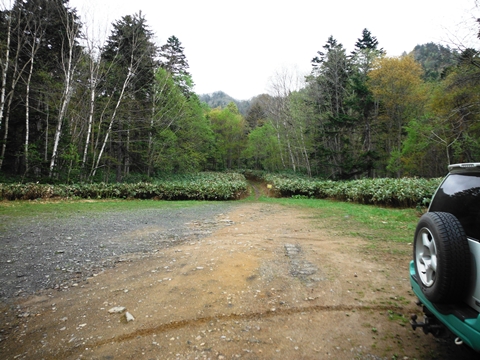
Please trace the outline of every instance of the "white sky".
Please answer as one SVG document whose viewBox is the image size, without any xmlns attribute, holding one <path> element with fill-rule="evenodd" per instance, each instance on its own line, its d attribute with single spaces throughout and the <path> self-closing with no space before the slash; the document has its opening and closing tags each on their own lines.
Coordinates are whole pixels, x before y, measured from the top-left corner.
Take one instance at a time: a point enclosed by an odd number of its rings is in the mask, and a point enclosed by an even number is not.
<svg viewBox="0 0 480 360">
<path fill-rule="evenodd" d="M 474 19 L 480 16 L 480 9 L 476 8 L 474 0 L 409 0 L 397 1 L 375 0 L 296 0 L 291 2 L 274 0 L 244 0 L 240 1 L 216 0 L 70 0 L 70 5 L 77 8 L 83 21 L 91 22 L 94 18 L 96 29 L 108 25 L 124 16 L 142 11 L 150 28 L 156 34 L 156 42 L 160 47 L 174 34 L 181 42 L 190 67 L 190 72 L 196 85 L 194 91 L 199 94 L 209 93 L 220 90 L 239 100 L 247 99 L 266 92 L 271 78 L 277 72 L 286 69 L 308 73 L 311 68 L 310 62 L 331 35 L 350 52 L 365 27 L 369 30 L 389 56 L 397 56 L 410 51 L 418 44 L 434 42 L 453 47 L 473 41 L 473 47 L 480 48 L 475 36 L 478 29 Z"/>
</svg>

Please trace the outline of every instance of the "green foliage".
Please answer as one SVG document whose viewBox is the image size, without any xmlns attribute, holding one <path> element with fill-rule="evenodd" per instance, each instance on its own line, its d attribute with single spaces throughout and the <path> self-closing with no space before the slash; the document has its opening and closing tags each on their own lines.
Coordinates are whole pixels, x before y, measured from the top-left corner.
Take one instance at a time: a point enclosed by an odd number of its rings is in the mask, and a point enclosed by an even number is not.
<svg viewBox="0 0 480 360">
<path fill-rule="evenodd" d="M 234 166 L 239 167 L 241 159 L 241 155 L 246 143 L 246 123 L 242 115 L 238 113 L 234 104 L 224 109 L 214 109 L 208 112 L 207 117 L 215 138 L 215 166 L 214 170 L 232 169 Z"/>
<path fill-rule="evenodd" d="M 249 133 L 247 146 L 243 153 L 243 155 L 249 168 L 266 170 L 267 171 L 276 171 L 281 168 L 280 150 L 275 130 L 270 123 L 267 123 L 262 126 L 256 128 Z"/>
<path fill-rule="evenodd" d="M 68 168 L 66 182 L 70 183 L 71 179 L 78 179 L 78 175 L 80 174 L 80 160 L 81 162 L 80 156 L 77 151 L 77 149 L 71 142 L 65 151 L 61 154 L 61 159 L 65 161 L 67 165 L 67 170 Z"/>
<path fill-rule="evenodd" d="M 272 195 L 289 198 L 302 199 L 314 198 L 319 199 L 327 198 L 347 202 L 353 202 L 364 204 L 384 205 L 398 207 L 421 207 L 428 206 L 430 200 L 441 180 L 437 179 L 399 178 L 401 179 L 384 178 L 343 181 L 319 180 L 292 173 L 273 174 L 262 171 L 245 171 L 244 174 L 236 173 L 221 173 L 205 172 L 192 175 L 166 175 L 149 182 L 144 181 L 124 183 L 62 184 L 56 185 L 32 183 L 21 184 L 17 183 L 10 184 L 0 183 L 0 200 L 25 200 L 63 198 L 109 199 L 109 198 L 130 199 L 198 200 L 229 200 L 240 199 L 246 194 L 248 187 L 246 177 L 256 181 L 262 181 L 272 185 Z"/>
<path fill-rule="evenodd" d="M 169 72 L 160 67 L 156 75 L 156 98 L 152 132 L 153 136 L 150 162 L 156 172 L 178 173 L 197 172 L 204 169 L 213 146 L 213 133 L 197 97 L 193 96 L 186 97 Z"/>
<path fill-rule="evenodd" d="M 412 119 L 409 123 L 405 128 L 407 132 L 407 137 L 403 144 L 402 154 L 404 158 L 407 162 L 406 169 L 411 173 L 417 173 L 418 169 L 417 166 L 420 167 L 423 162 L 422 159 L 427 149 L 425 148 L 428 146 L 424 140 L 425 138 L 422 134 L 431 132 L 431 128 L 427 119 L 423 120 Z"/>
<path fill-rule="evenodd" d="M 122 181 L 126 178 L 148 179 L 156 173 L 182 173 L 247 167 L 271 171 L 290 170 L 337 180 L 346 180 L 359 177 L 410 176 L 438 177 L 444 174 L 448 163 L 480 161 L 480 55 L 476 49 L 466 49 L 460 54 L 455 50 L 432 43 L 416 46 L 410 56 L 388 58 L 376 38 L 365 28 L 350 53 L 331 35 L 312 62 L 313 69 L 302 89 L 289 73 L 280 74 L 270 88 L 273 94 L 264 94 L 247 101 L 237 101 L 221 91 L 198 98 L 193 92 L 194 85 L 182 43 L 173 35 L 158 49 L 143 13 L 125 16 L 114 22 L 104 48 L 95 49 L 96 38 L 78 38 L 83 24 L 66 0 L 27 0 L 13 2 L 12 9 L 0 12 L 0 48 L 6 50 L 8 23 L 12 19 L 9 67 L 6 74 L 4 120 L 0 119 L 0 133 L 8 135 L 4 142 L 5 153 L 0 161 L 1 176 L 14 175 L 42 181 L 42 175 L 51 174 L 48 182 L 103 181 Z M 30 65 L 32 70 L 29 94 L 29 144 L 25 152 L 26 118 L 25 97 Z M 73 78 L 65 77 L 66 55 L 75 54 Z M 313 188 L 298 196 L 316 196 Z M 68 96 L 63 92 L 67 83 L 72 84 Z M 33 44 L 38 44 L 38 51 L 33 58 Z M 77 39 L 68 38 L 75 32 Z"/>
<path fill-rule="evenodd" d="M 285 197 L 289 197 L 301 195 L 313 198 L 326 198 L 350 202 L 355 202 L 363 204 L 370 204 L 400 207 L 416 207 L 417 205 L 424 206 L 428 205 L 436 189 L 440 183 L 441 179 L 402 178 L 398 179 L 387 178 L 367 179 L 344 181 L 318 180 L 309 178 L 303 178 L 296 176 L 275 175 L 267 174 L 262 178 L 269 183 L 273 184 L 273 191 L 280 196 Z"/>
<path fill-rule="evenodd" d="M 405 127 L 411 119 L 424 115 L 427 96 L 422 78 L 422 67 L 411 57 L 406 57 L 394 58 L 384 57 L 377 60 L 375 68 L 369 72 L 369 85 L 376 101 L 380 103 L 378 118 L 378 129 L 381 129 L 382 135 L 377 138 L 377 148 L 382 159 L 384 170 L 389 175 L 402 176 L 398 155 L 402 148 L 402 143 L 405 138 Z"/>
<path fill-rule="evenodd" d="M 241 198 L 247 191 L 247 183 L 244 176 L 237 173 L 200 173 L 195 175 L 171 176 L 153 182 L 125 183 L 116 183 L 112 184 L 102 183 L 65 185 L 67 184 L 54 185 L 33 183 L 21 184 L 0 184 L 0 200 L 29 200 L 63 198 L 106 199 L 146 199 L 169 200 L 233 200 Z"/>
</svg>

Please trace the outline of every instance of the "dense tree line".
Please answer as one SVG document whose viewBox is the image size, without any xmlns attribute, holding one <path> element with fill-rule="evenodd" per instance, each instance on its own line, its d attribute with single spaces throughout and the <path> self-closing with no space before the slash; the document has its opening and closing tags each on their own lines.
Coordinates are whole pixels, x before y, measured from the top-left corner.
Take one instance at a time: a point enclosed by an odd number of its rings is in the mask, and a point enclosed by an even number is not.
<svg viewBox="0 0 480 360">
<path fill-rule="evenodd" d="M 119 181 L 132 176 L 151 176 L 157 171 L 195 171 L 204 169 L 214 146 L 214 138 L 199 100 L 192 90 L 193 84 L 181 43 L 174 35 L 160 48 L 152 41 L 153 35 L 141 13 L 125 16 L 113 23 L 111 34 L 103 45 L 97 45 L 98 39 L 89 38 L 75 10 L 69 6 L 68 0 L 28 0 L 14 2 L 13 9 L 3 9 L 0 15 L 0 59 L 2 75 L 0 106 L 0 167 L 3 173 L 51 178 L 64 181 L 91 180 Z"/>
<path fill-rule="evenodd" d="M 479 95 L 480 64 L 477 51 L 470 49 L 460 52 L 434 44 L 418 45 L 411 54 L 400 57 L 388 57 L 368 30 L 364 29 L 351 54 L 331 35 L 312 61 L 312 70 L 299 88 L 297 78 L 287 71 L 277 73 L 272 80 L 270 92 L 243 103 L 232 101 L 210 106 L 194 93 L 194 85 L 180 39 L 172 35 L 161 47 L 153 42 L 153 35 L 142 13 L 125 16 L 113 23 L 111 32 L 103 45 L 92 38 L 68 0 L 17 0 L 11 9 L 0 9 L 0 174 L 61 181 L 120 181 L 148 179 L 160 174 L 246 168 L 273 171 L 290 171 L 334 179 L 393 176 L 438 176 L 444 173 L 448 163 L 479 160 Z M 217 101 L 211 96 L 204 101 Z"/>
<path fill-rule="evenodd" d="M 331 179 L 349 179 L 363 177 L 393 177 L 412 176 L 435 177 L 444 175 L 449 163 L 480 161 L 480 100 L 479 93 L 480 77 L 479 52 L 473 49 L 458 51 L 432 43 L 417 46 L 411 53 L 398 57 L 388 57 L 368 29 L 364 29 L 351 54 L 331 35 L 323 47 L 312 60 L 312 70 L 301 90 L 291 90 L 289 75 L 283 74 L 277 77 L 271 93 L 254 101 L 250 111 L 262 116 L 247 123 L 256 125 L 249 134 L 249 147 L 255 147 L 254 143 L 260 136 L 264 145 L 276 141 L 275 152 L 261 158 L 260 166 L 269 170 L 288 169 Z M 251 119 L 253 113 L 247 113 L 247 119 Z M 257 155 L 254 165 L 259 166 Z"/>
</svg>

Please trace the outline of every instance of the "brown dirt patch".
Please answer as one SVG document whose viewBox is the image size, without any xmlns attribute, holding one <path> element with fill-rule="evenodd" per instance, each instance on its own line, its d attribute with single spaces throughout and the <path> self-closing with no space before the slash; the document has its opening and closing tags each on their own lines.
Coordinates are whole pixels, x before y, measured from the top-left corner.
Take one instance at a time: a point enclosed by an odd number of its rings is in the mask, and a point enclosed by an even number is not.
<svg viewBox="0 0 480 360">
<path fill-rule="evenodd" d="M 127 257 L 125 261 L 73 288 L 45 291 L 18 304 L 23 317 L 14 319 L 5 308 L 0 353 L 1 359 L 194 359 L 198 358 L 221 359 L 241 358 L 250 359 L 370 359 L 459 358 L 463 352 L 412 329 L 408 323 L 409 313 L 419 313 L 408 280 L 409 256 L 381 253 L 373 258 L 366 250 L 367 242 L 357 238 L 337 236 L 329 232 L 327 223 L 318 223 L 308 211 L 258 203 L 244 203 L 222 219 L 227 225 L 206 238 L 146 254 Z M 124 314 L 109 314 L 108 309 L 121 305 L 136 319 L 127 323 Z M 395 244 L 397 253 L 411 253 L 407 244 Z"/>
</svg>

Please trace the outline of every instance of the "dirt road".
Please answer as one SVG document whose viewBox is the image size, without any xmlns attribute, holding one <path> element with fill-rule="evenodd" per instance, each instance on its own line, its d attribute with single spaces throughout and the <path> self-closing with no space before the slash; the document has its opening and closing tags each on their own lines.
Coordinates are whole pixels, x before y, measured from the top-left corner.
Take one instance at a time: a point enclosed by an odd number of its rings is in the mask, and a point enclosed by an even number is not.
<svg viewBox="0 0 480 360">
<path fill-rule="evenodd" d="M 125 257 L 125 261 L 68 289 L 46 290 L 20 301 L 14 318 L 6 308 L 1 329 L 0 359 L 321 359 L 442 359 L 468 357 L 468 353 L 448 343 L 440 342 L 418 330 L 414 332 L 408 323 L 410 313 L 420 314 L 410 289 L 407 270 L 410 252 L 408 244 L 392 244 L 375 254 L 367 250 L 367 241 L 336 234 L 312 212 L 263 203 L 245 202 L 216 220 L 223 225 L 209 236 L 169 248 Z M 204 225 L 194 222 L 189 225 L 195 229 Z"/>
</svg>

